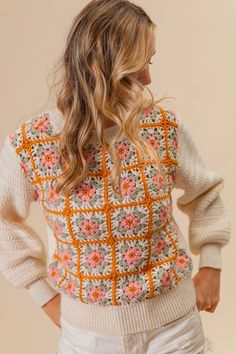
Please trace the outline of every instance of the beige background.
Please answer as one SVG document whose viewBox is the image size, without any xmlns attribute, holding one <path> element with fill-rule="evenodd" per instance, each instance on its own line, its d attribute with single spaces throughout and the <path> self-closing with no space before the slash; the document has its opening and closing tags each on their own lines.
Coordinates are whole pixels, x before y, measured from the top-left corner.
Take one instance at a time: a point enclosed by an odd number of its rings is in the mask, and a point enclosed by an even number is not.
<svg viewBox="0 0 236 354">
<path fill-rule="evenodd" d="M 233 221 L 235 204 L 235 144 L 234 144 L 236 124 L 236 73 L 235 69 L 236 57 L 236 4 L 234 0 L 184 0 L 174 1 L 140 0 L 135 2 L 143 7 L 157 24 L 157 52 L 153 59 L 154 65 L 150 66 L 152 81 L 150 87 L 158 98 L 165 94 L 176 97 L 170 106 L 178 112 L 186 120 L 202 156 L 209 167 L 222 175 L 225 179 L 225 188 L 221 193 Z M 0 41 L 1 45 L 1 128 L 0 133 L 1 145 L 4 138 L 24 117 L 44 109 L 52 104 L 48 99 L 47 77 L 64 45 L 65 38 L 73 17 L 88 1 L 43 0 L 39 1 L 26 0 L 16 1 L 1 1 Z M 1 354 L 55 354 L 60 331 L 33 302 L 25 290 L 12 288 L 1 276 L 0 329 Z M 234 264 L 236 243 L 233 228 L 231 243 L 223 249 L 223 270 L 221 278 L 221 299 L 214 313 L 201 312 L 205 333 L 214 342 L 215 354 L 235 354 L 235 323 L 236 310 L 235 299 L 236 281 Z M 35 227 L 42 236 L 46 246 L 47 240 L 43 215 L 38 205 L 32 205 L 31 214 L 28 222 Z M 187 237 L 188 218 L 174 206 L 174 212 L 180 225 Z M 175 190 L 173 196 L 174 201 L 183 192 Z M 197 270 L 198 257 L 193 257 L 195 268 L 193 276 Z"/>
</svg>

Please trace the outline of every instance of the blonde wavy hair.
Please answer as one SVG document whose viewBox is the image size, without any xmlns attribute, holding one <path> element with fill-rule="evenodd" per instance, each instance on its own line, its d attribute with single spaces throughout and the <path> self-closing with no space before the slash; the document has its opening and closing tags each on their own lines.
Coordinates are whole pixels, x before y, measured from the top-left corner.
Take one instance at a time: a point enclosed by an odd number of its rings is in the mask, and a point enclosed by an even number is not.
<svg viewBox="0 0 236 354">
<path fill-rule="evenodd" d="M 151 97 L 150 99 L 145 99 L 143 95 L 144 88 L 136 78 L 135 73 L 142 69 L 149 61 L 153 54 L 152 42 L 156 26 L 142 8 L 126 0 L 99 0 L 90 1 L 74 19 L 68 34 L 65 49 L 56 66 L 55 74 L 60 73 L 62 78 L 50 88 L 57 88 L 56 99 L 56 105 L 65 120 L 63 130 L 57 134 L 60 138 L 60 149 L 59 160 L 63 173 L 54 180 L 56 193 L 68 193 L 76 187 L 88 173 L 88 164 L 83 151 L 94 129 L 101 145 L 105 148 L 114 164 L 111 174 L 111 183 L 113 191 L 121 195 L 120 183 L 121 179 L 121 161 L 115 146 L 115 142 L 123 132 L 137 149 L 141 156 L 145 155 L 157 162 L 161 174 L 163 174 L 159 156 L 153 146 L 139 135 L 138 130 L 140 117 L 147 108 L 162 101 L 165 97 L 155 100 L 151 91 L 146 87 Z M 117 124 L 120 129 L 109 144 L 103 134 L 105 120 Z"/>
</svg>

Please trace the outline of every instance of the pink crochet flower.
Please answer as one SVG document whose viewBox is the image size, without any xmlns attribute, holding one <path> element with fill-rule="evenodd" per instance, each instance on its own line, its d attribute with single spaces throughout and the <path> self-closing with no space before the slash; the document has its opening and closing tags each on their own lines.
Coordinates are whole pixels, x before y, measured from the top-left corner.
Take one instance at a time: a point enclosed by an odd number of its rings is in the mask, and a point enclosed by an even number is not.
<svg viewBox="0 0 236 354">
<path fill-rule="evenodd" d="M 68 251 L 70 250 L 66 249 L 64 250 L 63 250 L 61 254 L 61 258 L 64 264 L 65 263 L 67 265 L 69 265 L 71 263 L 72 259 L 72 254 Z"/>
<path fill-rule="evenodd" d="M 170 286 L 172 279 L 172 274 L 170 270 L 165 270 L 161 279 L 161 284 L 166 287 Z"/>
<path fill-rule="evenodd" d="M 89 263 L 92 268 L 96 268 L 101 265 L 104 261 L 105 257 L 103 253 L 97 250 L 93 250 L 87 257 L 86 260 L 86 262 L 88 265 Z"/>
<path fill-rule="evenodd" d="M 135 247 L 129 247 L 127 251 L 124 253 L 123 257 L 126 261 L 129 264 L 127 265 L 133 264 L 137 262 L 137 260 L 139 260 L 142 254 L 142 252 L 138 249 Z"/>
<path fill-rule="evenodd" d="M 131 281 L 123 290 L 124 294 L 131 299 L 133 298 L 137 298 L 140 294 L 142 292 L 142 288 L 141 284 L 136 281 Z"/>
<path fill-rule="evenodd" d="M 25 162 L 21 162 L 21 164 L 20 164 L 24 171 L 26 175 L 29 175 L 30 170 L 28 166 Z"/>
<path fill-rule="evenodd" d="M 86 183 L 83 183 L 81 187 L 79 187 L 77 191 L 77 195 L 82 199 L 82 201 L 88 202 L 93 198 L 96 193 L 96 189 L 90 184 Z"/>
<path fill-rule="evenodd" d="M 144 115 L 148 117 L 150 117 L 153 111 L 153 109 L 154 108 L 150 107 L 148 108 L 144 111 Z"/>
<path fill-rule="evenodd" d="M 164 179 L 160 173 L 158 173 L 153 177 L 153 181 L 157 186 L 158 188 L 162 188 L 164 184 Z"/>
<path fill-rule="evenodd" d="M 186 254 L 182 255 L 178 255 L 176 259 L 176 266 L 180 268 L 185 269 L 187 267 L 189 260 L 189 259 Z"/>
<path fill-rule="evenodd" d="M 58 279 L 60 275 L 59 270 L 57 267 L 52 267 L 54 268 L 50 268 L 49 271 L 49 277 L 52 282 L 54 282 Z"/>
<path fill-rule="evenodd" d="M 156 244 L 156 249 L 157 253 L 160 253 L 165 249 L 166 245 L 166 241 L 160 237 L 157 237 Z"/>
<path fill-rule="evenodd" d="M 45 132 L 48 127 L 49 127 L 49 123 L 48 119 L 44 116 L 42 116 L 38 118 L 32 125 L 33 128 L 40 131 L 41 132 Z"/>
<path fill-rule="evenodd" d="M 121 186 L 122 195 L 125 195 L 130 196 L 134 190 L 136 185 L 135 181 L 132 180 L 132 179 L 125 177 L 127 178 L 122 179 Z"/>
<path fill-rule="evenodd" d="M 43 165 L 46 168 L 52 169 L 54 166 L 58 161 L 58 156 L 50 149 L 46 149 L 42 154 L 40 158 Z"/>
<path fill-rule="evenodd" d="M 149 134 L 147 137 L 147 139 L 150 145 L 154 146 L 152 147 L 156 149 L 159 148 L 160 144 L 160 143 L 156 137 L 152 134 Z"/>
<path fill-rule="evenodd" d="M 162 210 L 162 211 L 159 212 L 159 219 L 162 224 L 166 219 L 168 212 L 168 207 L 166 206 L 164 206 Z"/>
<path fill-rule="evenodd" d="M 99 226 L 96 222 L 95 224 L 92 220 L 85 220 L 80 226 L 81 231 L 85 234 L 88 235 L 90 235 L 96 233 L 99 228 Z"/>
<path fill-rule="evenodd" d="M 58 202 L 59 196 L 56 192 L 55 189 L 56 188 L 50 187 L 47 192 L 47 198 L 50 204 L 51 203 L 55 203 L 57 200 Z"/>
<path fill-rule="evenodd" d="M 88 291 L 88 298 L 92 300 L 94 303 L 98 303 L 102 302 L 102 301 L 105 297 L 105 292 L 98 286 L 93 286 L 91 290 Z"/>
<path fill-rule="evenodd" d="M 120 142 L 116 144 L 117 149 L 119 154 L 119 157 L 122 159 L 120 160 L 124 160 L 128 154 L 129 152 L 129 148 L 128 144 L 127 144 L 124 142 Z"/>
<path fill-rule="evenodd" d="M 140 219 L 134 214 L 128 214 L 121 220 L 120 221 L 120 225 L 126 229 L 129 230 L 135 229 L 140 223 Z"/>
<path fill-rule="evenodd" d="M 65 285 L 66 293 L 69 294 L 74 294 L 75 292 L 75 282 L 73 281 L 71 281 Z"/>
</svg>

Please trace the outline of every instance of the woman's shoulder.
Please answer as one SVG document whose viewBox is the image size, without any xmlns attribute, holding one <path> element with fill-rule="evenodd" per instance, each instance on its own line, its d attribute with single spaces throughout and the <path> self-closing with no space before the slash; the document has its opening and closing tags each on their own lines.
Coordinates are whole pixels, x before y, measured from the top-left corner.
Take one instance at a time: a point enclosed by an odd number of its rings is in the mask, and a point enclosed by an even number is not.
<svg viewBox="0 0 236 354">
<path fill-rule="evenodd" d="M 15 127 L 15 128 L 8 133 L 7 138 L 9 139 L 9 143 L 16 149 L 18 149 L 30 143 L 30 144 L 42 141 L 50 140 L 58 133 L 62 125 L 63 120 L 56 107 L 53 106 L 49 109 L 39 113 L 24 117 Z"/>
<path fill-rule="evenodd" d="M 151 124 L 156 123 L 159 125 L 167 125 L 168 123 L 172 124 L 172 122 L 175 127 L 179 124 L 179 116 L 176 111 L 168 108 L 169 107 L 162 106 L 156 103 L 154 103 L 154 104 L 147 108 L 143 113 L 140 118 L 141 124 Z"/>
</svg>

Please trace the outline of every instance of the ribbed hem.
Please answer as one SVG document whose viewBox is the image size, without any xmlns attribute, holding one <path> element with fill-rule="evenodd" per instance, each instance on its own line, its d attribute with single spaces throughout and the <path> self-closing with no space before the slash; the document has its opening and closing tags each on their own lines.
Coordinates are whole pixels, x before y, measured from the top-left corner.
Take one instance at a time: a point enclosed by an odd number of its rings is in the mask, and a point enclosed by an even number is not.
<svg viewBox="0 0 236 354">
<path fill-rule="evenodd" d="M 178 285 L 162 294 L 151 299 L 137 303 L 128 305 L 110 306 L 106 306 L 83 303 L 70 297 L 64 293 L 61 293 L 61 316 L 73 326 L 81 329 L 93 331 L 106 334 L 117 335 L 124 335 L 156 328 L 175 320 L 184 315 L 194 307 L 196 303 L 196 297 L 195 288 L 191 276 L 186 277 Z"/>
<path fill-rule="evenodd" d="M 205 243 L 201 248 L 200 256 L 199 261 L 199 268 L 204 267 L 210 267 L 220 269 L 222 269 L 222 263 L 221 248 L 221 244 L 213 243 Z"/>
<path fill-rule="evenodd" d="M 27 286 L 27 289 L 30 295 L 33 299 L 37 305 L 41 307 L 54 297 L 55 295 L 59 293 L 56 289 L 52 288 L 52 287 L 48 281 L 47 278 L 43 277 L 35 281 Z"/>
</svg>

